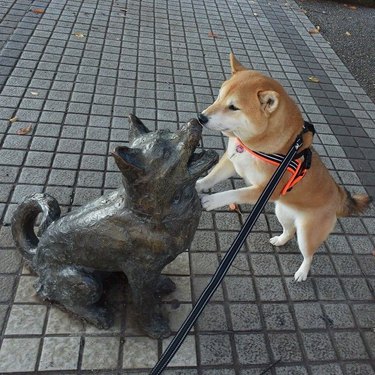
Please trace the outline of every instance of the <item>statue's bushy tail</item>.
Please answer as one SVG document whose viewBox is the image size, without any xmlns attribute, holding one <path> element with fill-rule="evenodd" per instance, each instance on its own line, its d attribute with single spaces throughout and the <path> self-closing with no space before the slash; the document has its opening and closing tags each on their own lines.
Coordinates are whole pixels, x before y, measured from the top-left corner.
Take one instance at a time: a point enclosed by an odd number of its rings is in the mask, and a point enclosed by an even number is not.
<svg viewBox="0 0 375 375">
<path fill-rule="evenodd" d="M 55 198 L 54 198 L 48 194 L 35 193 L 25 198 L 23 202 L 19 205 L 14 213 L 12 220 L 12 234 L 16 245 L 27 260 L 31 261 L 36 251 L 39 240 L 34 231 L 36 220 L 39 214 L 42 214 L 38 235 L 41 235 L 48 226 L 59 217 L 61 212 L 58 203 Z"/>
</svg>

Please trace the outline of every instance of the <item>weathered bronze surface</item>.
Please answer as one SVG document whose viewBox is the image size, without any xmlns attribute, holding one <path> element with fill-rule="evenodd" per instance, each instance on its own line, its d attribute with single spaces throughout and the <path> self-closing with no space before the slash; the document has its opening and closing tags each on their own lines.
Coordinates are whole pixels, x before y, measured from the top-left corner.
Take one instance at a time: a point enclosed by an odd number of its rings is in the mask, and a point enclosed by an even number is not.
<svg viewBox="0 0 375 375">
<path fill-rule="evenodd" d="M 16 244 L 38 277 L 36 288 L 38 295 L 44 299 L 57 302 L 60 306 L 100 328 L 109 328 L 113 320 L 111 311 L 99 302 L 103 293 L 103 274 L 123 271 L 130 285 L 135 315 L 142 329 L 152 337 L 167 337 L 170 333 L 168 321 L 160 311 L 160 293 L 174 291 L 175 285 L 171 280 L 160 274 L 164 267 L 190 246 L 201 215 L 201 204 L 195 189 L 195 181 L 217 161 L 217 154 L 213 151 L 194 152 L 200 141 L 202 129 L 197 119 L 191 120 L 180 130 L 175 133 L 165 130 L 150 132 L 136 116 L 130 114 L 130 147 L 117 147 L 112 154 L 123 176 L 123 185 L 117 190 L 60 217 L 60 209 L 56 200 L 48 194 L 34 194 L 25 198 L 15 211 L 12 223 L 12 232 Z M 33 231 L 38 214 L 42 215 L 38 235 Z"/>
</svg>

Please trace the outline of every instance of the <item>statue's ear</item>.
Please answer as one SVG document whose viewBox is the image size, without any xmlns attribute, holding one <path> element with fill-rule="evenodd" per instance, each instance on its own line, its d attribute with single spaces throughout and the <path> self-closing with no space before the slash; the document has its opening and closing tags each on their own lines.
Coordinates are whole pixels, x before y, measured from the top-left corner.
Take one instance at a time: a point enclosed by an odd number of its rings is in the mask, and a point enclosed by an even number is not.
<svg viewBox="0 0 375 375">
<path fill-rule="evenodd" d="M 128 178 L 136 178 L 143 175 L 144 171 L 141 151 L 138 149 L 134 149 L 124 146 L 118 146 L 112 153 L 112 155 L 115 159 L 117 165 L 124 176 Z"/>
<path fill-rule="evenodd" d="M 143 123 L 138 117 L 133 114 L 129 114 L 128 118 L 129 120 L 130 127 L 129 136 L 129 141 L 132 142 L 136 138 L 142 135 L 150 132 L 150 131 Z"/>
<path fill-rule="evenodd" d="M 240 71 L 247 70 L 236 58 L 233 53 L 232 51 L 230 54 L 230 62 L 232 75 Z"/>
</svg>

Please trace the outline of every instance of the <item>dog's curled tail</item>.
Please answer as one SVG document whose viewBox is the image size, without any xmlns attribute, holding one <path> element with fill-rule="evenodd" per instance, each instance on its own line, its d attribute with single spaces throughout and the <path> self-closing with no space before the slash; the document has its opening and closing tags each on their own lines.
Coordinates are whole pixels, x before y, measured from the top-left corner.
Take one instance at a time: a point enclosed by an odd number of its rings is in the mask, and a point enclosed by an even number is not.
<svg viewBox="0 0 375 375">
<path fill-rule="evenodd" d="M 51 196 L 49 194 L 35 193 L 25 198 L 22 203 L 18 206 L 13 215 L 11 226 L 13 238 L 16 245 L 22 254 L 27 260 L 31 261 L 36 252 L 37 247 L 39 240 L 34 231 L 34 227 L 39 214 L 42 214 L 38 235 L 40 236 L 51 223 L 60 217 L 61 211 L 58 202 Z"/>
<path fill-rule="evenodd" d="M 362 194 L 356 194 L 352 196 L 350 192 L 346 189 L 340 186 L 338 186 L 341 198 L 341 202 L 337 211 L 337 217 L 344 217 L 353 215 L 357 215 L 363 213 L 368 207 L 372 201 L 372 197 Z"/>
</svg>

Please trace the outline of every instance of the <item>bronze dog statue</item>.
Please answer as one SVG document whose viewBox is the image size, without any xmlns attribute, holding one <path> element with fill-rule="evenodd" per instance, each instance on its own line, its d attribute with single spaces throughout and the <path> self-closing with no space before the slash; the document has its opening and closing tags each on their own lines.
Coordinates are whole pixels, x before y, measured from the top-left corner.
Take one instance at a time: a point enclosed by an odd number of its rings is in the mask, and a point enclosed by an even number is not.
<svg viewBox="0 0 375 375">
<path fill-rule="evenodd" d="M 60 209 L 56 200 L 48 194 L 34 194 L 26 198 L 18 207 L 12 219 L 12 232 L 16 244 L 32 268 L 39 277 L 35 285 L 39 297 L 56 302 L 65 309 L 77 315 L 100 328 L 109 328 L 113 319 L 110 310 L 98 303 L 103 293 L 101 272 L 124 272 L 130 285 L 136 317 L 141 327 L 149 336 L 157 338 L 166 337 L 171 333 L 167 319 L 161 314 L 159 290 L 172 292 L 176 286 L 171 280 L 160 274 L 164 267 L 190 246 L 201 215 L 200 201 L 195 189 L 195 181 L 218 161 L 217 153 L 210 150 L 194 153 L 200 141 L 202 129 L 197 119 L 191 120 L 176 133 L 165 130 L 150 132 L 136 116 L 130 114 L 130 147 L 117 147 L 112 154 L 123 177 L 123 184 L 120 188 L 60 217 Z M 35 220 L 41 212 L 42 218 L 37 237 L 34 231 Z"/>
</svg>

